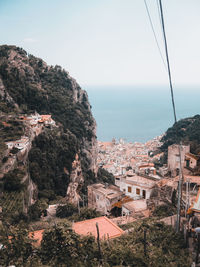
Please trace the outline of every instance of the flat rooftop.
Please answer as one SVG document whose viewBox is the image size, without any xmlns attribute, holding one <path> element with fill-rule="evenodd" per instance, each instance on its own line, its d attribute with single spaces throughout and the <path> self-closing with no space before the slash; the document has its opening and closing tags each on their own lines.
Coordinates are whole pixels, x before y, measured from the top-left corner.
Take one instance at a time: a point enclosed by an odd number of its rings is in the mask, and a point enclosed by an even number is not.
<svg viewBox="0 0 200 267">
<path fill-rule="evenodd" d="M 134 200 L 123 204 L 123 208 L 124 207 L 130 211 L 138 212 L 146 210 L 147 208 L 146 200 L 144 199 L 140 199 L 142 200 Z"/>
<path fill-rule="evenodd" d="M 103 184 L 94 184 L 89 186 L 87 186 L 96 190 L 96 192 L 100 193 L 106 196 L 106 197 L 111 199 L 119 196 L 123 195 L 123 192 L 120 191 L 119 188 L 113 185 L 111 185 L 107 187 Z"/>
<path fill-rule="evenodd" d="M 138 185 L 145 186 L 149 188 L 151 188 L 155 186 L 156 183 L 157 182 L 150 179 L 140 176 L 134 175 L 136 176 L 126 177 L 125 181 L 126 179 L 126 183 L 128 183 Z"/>
<path fill-rule="evenodd" d="M 109 239 L 115 238 L 120 236 L 125 232 L 110 220 L 107 217 L 103 216 L 104 217 L 99 217 L 92 219 L 82 221 L 74 223 L 72 228 L 77 234 L 86 236 L 89 235 L 93 235 L 96 239 L 97 237 L 97 233 L 96 222 L 97 224 L 98 222 L 100 239 L 106 239 L 111 238 Z"/>
</svg>

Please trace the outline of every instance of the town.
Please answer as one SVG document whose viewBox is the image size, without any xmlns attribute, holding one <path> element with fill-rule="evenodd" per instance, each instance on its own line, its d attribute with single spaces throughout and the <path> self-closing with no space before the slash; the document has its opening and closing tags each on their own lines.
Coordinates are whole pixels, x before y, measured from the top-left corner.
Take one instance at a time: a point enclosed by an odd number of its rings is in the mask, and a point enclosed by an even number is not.
<svg viewBox="0 0 200 267">
<path fill-rule="evenodd" d="M 157 208 L 163 205 L 167 205 L 173 203 L 173 197 L 177 191 L 179 180 L 180 168 L 179 149 L 179 145 L 174 144 L 168 147 L 167 160 L 166 164 L 158 164 L 165 153 L 160 151 L 162 135 L 143 144 L 138 142 L 132 143 L 127 143 L 121 139 L 117 143 L 115 139 L 110 142 L 98 142 L 99 151 L 98 156 L 98 165 L 110 172 L 114 175 L 115 185 L 101 184 L 88 185 L 88 206 L 96 209 L 106 216 L 119 216 L 115 221 L 119 224 L 124 223 L 127 218 L 128 222 L 141 218 L 145 218 L 151 216 L 153 211 Z M 190 153 L 190 145 L 181 145 L 181 169 L 183 173 L 184 180 L 183 181 L 182 202 L 186 215 L 189 210 L 195 212 L 195 216 L 199 219 L 200 211 L 199 199 L 197 197 L 200 182 L 200 177 L 197 170 L 200 163 L 199 156 Z"/>
</svg>

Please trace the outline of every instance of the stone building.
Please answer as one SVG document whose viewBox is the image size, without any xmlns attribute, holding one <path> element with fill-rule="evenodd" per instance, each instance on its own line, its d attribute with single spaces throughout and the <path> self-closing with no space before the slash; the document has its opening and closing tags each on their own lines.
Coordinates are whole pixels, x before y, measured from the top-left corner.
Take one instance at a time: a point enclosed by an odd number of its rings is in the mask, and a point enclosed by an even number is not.
<svg viewBox="0 0 200 267">
<path fill-rule="evenodd" d="M 191 153 L 187 153 L 185 156 L 185 166 L 189 168 L 193 169 L 198 165 L 199 157 Z"/>
<path fill-rule="evenodd" d="M 174 177 L 179 174 L 178 173 L 180 168 L 180 161 L 179 150 L 179 146 L 178 144 L 174 144 L 168 147 L 168 169 L 170 172 L 172 177 Z M 183 168 L 185 165 L 185 157 L 190 151 L 190 146 L 188 145 L 181 145 L 181 164 Z"/>
<path fill-rule="evenodd" d="M 114 204 L 121 200 L 123 196 L 123 192 L 120 191 L 119 188 L 113 185 L 105 186 L 107 185 L 101 184 L 95 184 L 88 186 L 88 207 L 90 208 L 94 208 L 98 211 L 105 215 L 109 214 L 112 209 L 114 206 Z"/>
<path fill-rule="evenodd" d="M 147 204 L 145 199 L 142 199 L 138 200 L 134 200 L 123 204 L 122 207 L 122 215 L 127 215 L 131 216 L 130 215 L 134 216 L 138 215 L 142 215 L 142 211 L 143 212 L 147 210 Z"/>
</svg>

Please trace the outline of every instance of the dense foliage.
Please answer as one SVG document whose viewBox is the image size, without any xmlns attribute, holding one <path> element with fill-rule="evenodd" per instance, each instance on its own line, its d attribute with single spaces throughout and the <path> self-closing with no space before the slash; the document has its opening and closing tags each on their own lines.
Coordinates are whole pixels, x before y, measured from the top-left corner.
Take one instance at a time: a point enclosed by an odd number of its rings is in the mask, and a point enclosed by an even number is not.
<svg viewBox="0 0 200 267">
<path fill-rule="evenodd" d="M 16 141 L 14 140 L 20 139 L 24 132 L 24 126 L 22 122 L 13 117 L 12 119 L 6 119 L 4 118 L 0 119 L 0 130 L 1 134 L 0 138 L 5 142 L 12 141 Z"/>
<path fill-rule="evenodd" d="M 28 211 L 28 219 L 31 221 L 35 221 L 39 220 L 42 215 L 45 216 L 47 215 L 47 211 L 45 210 L 49 207 L 48 206 L 45 200 L 38 200 L 32 205 L 31 205 Z"/>
<path fill-rule="evenodd" d="M 56 216 L 62 218 L 66 218 L 71 221 L 80 221 L 94 218 L 102 216 L 100 212 L 99 212 L 95 209 L 90 208 L 86 207 L 83 207 L 78 210 L 78 207 L 70 203 L 67 203 L 67 204 L 60 206 L 57 207 L 56 212 Z"/>
<path fill-rule="evenodd" d="M 102 183 L 114 184 L 115 180 L 113 174 L 108 172 L 108 171 L 103 168 L 99 168 L 98 170 L 98 174 L 97 174 L 100 181 L 104 182 Z"/>
<path fill-rule="evenodd" d="M 32 266 L 27 263 L 29 263 L 34 260 L 34 253 L 32 245 L 32 242 L 28 236 L 28 230 L 23 227 L 16 227 L 18 228 L 7 226 L 1 226 L 0 233 L 0 242 L 1 246 L 0 253 L 0 265 L 3 266 L 8 266 L 12 265 L 17 266 Z"/>
<path fill-rule="evenodd" d="M 78 266 L 82 267 L 86 266 L 97 267 L 101 261 L 103 263 L 99 266 L 106 267 L 113 266 L 118 267 L 122 266 L 143 267 L 170 267 L 187 267 L 191 265 L 191 258 L 187 250 L 184 245 L 184 240 L 180 234 L 176 234 L 172 228 L 161 223 L 147 221 L 143 223 L 136 224 L 133 231 L 113 240 L 101 241 L 101 253 L 100 255 L 97 243 L 92 236 L 81 237 L 72 231 L 70 225 L 57 225 L 50 229 L 45 231 L 41 247 L 32 247 L 32 241 L 28 236 L 28 231 L 19 227 L 10 229 L 3 227 L 0 234 L 0 243 L 4 246 L 0 251 L 0 264 L 4 266 L 8 266 L 13 263 L 17 266 L 68 266 L 72 267 Z M 8 235 L 11 237 L 9 241 Z M 146 232 L 146 238 L 144 234 Z"/>
<path fill-rule="evenodd" d="M 153 212 L 153 216 L 161 217 L 165 217 L 174 215 L 176 212 L 176 208 L 172 205 L 168 204 L 167 206 L 167 204 L 163 204 L 163 205 L 156 206 Z"/>
<path fill-rule="evenodd" d="M 23 170 L 17 169 L 12 170 L 14 171 L 9 171 L 8 173 L 4 175 L 4 180 L 3 178 L 4 184 L 4 190 L 9 192 L 16 191 L 21 191 L 23 189 L 24 185 L 23 186 L 22 181 L 23 177 L 24 179 L 25 173 Z"/>
<path fill-rule="evenodd" d="M 61 205 L 57 207 L 56 212 L 56 216 L 61 218 L 65 218 L 73 215 L 73 213 L 77 213 L 78 212 L 78 208 L 74 205 L 70 203 L 65 204 L 67 205 Z"/>
<path fill-rule="evenodd" d="M 23 49 L 12 46 L 4 45 L 0 47 L 0 77 L 7 92 L 15 102 L 9 100 L 0 96 L 0 110 L 7 114 L 12 111 L 16 112 L 16 107 L 18 104 L 18 113 L 23 113 L 30 114 L 36 111 L 40 114 L 51 114 L 58 126 L 56 130 L 49 129 L 37 137 L 33 144 L 29 157 L 31 179 L 37 184 L 39 191 L 39 198 L 47 198 L 50 200 L 54 199 L 56 195 L 64 196 L 69 183 L 69 174 L 71 170 L 71 164 L 77 152 L 80 157 L 83 174 L 87 184 L 96 179 L 93 172 L 89 170 L 90 162 L 87 149 L 91 150 L 91 141 L 92 137 L 96 138 L 93 131 L 95 127 L 95 122 L 92 116 L 86 92 L 82 90 L 75 80 L 70 77 L 68 73 L 59 66 L 49 66 L 42 60 L 26 53 Z M 3 142 L 10 140 L 15 140 L 23 134 L 23 127 L 17 120 L 12 121 L 8 121 L 2 125 L 0 120 L 0 130 L 2 133 Z M 0 138 L 0 148 L 4 149 L 3 145 Z M 86 142 L 88 147 L 86 148 Z"/>
<path fill-rule="evenodd" d="M 190 144 L 191 148 L 191 152 L 195 154 L 200 154 L 200 115 L 196 115 L 196 116 L 180 120 L 170 128 L 168 129 L 166 133 L 163 137 L 161 141 L 165 143 L 163 145 L 161 148 L 164 152 L 168 147 L 169 146 L 175 143 L 179 143 L 181 141 L 186 144 Z"/>
<path fill-rule="evenodd" d="M 24 126 L 22 122 L 15 119 L 13 115 L 12 118 L 7 117 L 6 115 L 2 115 L 0 118 L 0 168 L 3 162 L 4 164 L 8 158 L 5 156 L 5 152 L 7 149 L 7 145 L 4 143 L 10 141 L 14 141 L 20 139 L 24 132 Z M 14 154 L 15 151 L 12 151 L 10 152 Z"/>
<path fill-rule="evenodd" d="M 93 121 L 88 105 L 86 92 L 82 91 L 78 84 L 70 77 L 68 73 L 59 66 L 51 67 L 47 66 L 42 60 L 26 53 L 24 50 L 13 46 L 1 46 L 0 49 L 0 75 L 9 94 L 24 112 L 31 112 L 36 111 L 41 114 L 52 114 L 54 119 L 62 124 L 65 129 L 69 129 L 77 138 L 81 138 L 84 136 L 87 138 L 91 138 L 92 134 L 85 124 L 85 120 L 91 125 Z M 7 59 L 9 58 L 11 50 L 17 52 L 15 59 L 23 63 L 24 65 L 21 64 L 21 70 L 16 64 L 12 65 Z M 78 92 L 78 96 L 81 100 L 75 103 L 74 99 L 73 90 L 75 87 Z M 79 96 L 83 94 L 81 99 Z"/>
<path fill-rule="evenodd" d="M 48 130 L 47 130 L 34 139 L 32 150 L 29 153 L 29 168 L 31 177 L 33 181 L 37 184 L 39 192 L 39 198 L 47 198 L 51 200 L 57 195 L 65 196 L 66 192 L 69 182 L 69 173 L 71 170 L 71 165 L 76 153 L 77 147 L 77 140 L 73 134 L 68 131 L 64 132 L 57 129 L 55 130 Z M 68 171 L 66 173 L 65 169 Z"/>
</svg>

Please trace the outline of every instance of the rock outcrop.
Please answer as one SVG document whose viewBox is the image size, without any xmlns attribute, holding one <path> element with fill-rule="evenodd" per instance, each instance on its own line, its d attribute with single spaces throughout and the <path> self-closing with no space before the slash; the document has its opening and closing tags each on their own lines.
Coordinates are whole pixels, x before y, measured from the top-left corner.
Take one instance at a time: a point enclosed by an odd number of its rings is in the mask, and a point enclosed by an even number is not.
<svg viewBox="0 0 200 267">
<path fill-rule="evenodd" d="M 32 114 L 36 112 L 40 114 L 49 114 L 56 123 L 57 129 L 46 128 L 38 135 L 30 136 L 26 130 L 23 134 L 30 137 L 30 142 L 32 142 L 32 147 L 30 151 L 24 153 L 29 160 L 30 182 L 28 188 L 32 195 L 33 181 L 37 188 L 39 197 L 52 198 L 54 194 L 64 196 L 64 191 L 71 202 L 76 202 L 79 198 L 79 192 L 84 183 L 87 176 L 87 181 L 92 174 L 92 180 L 97 174 L 97 152 L 96 129 L 96 123 L 91 113 L 91 109 L 86 91 L 82 90 L 75 80 L 63 69 L 59 66 L 49 66 L 41 59 L 28 54 L 23 49 L 13 46 L 5 46 L 0 46 L 0 115 L 5 116 L 12 112 L 19 116 L 22 114 Z M 18 158 L 19 162 L 23 157 L 23 153 L 19 153 Z M 28 164 L 23 159 L 23 164 Z"/>
<path fill-rule="evenodd" d="M 79 191 L 81 187 L 84 182 L 84 179 L 82 171 L 81 165 L 78 154 L 76 154 L 75 159 L 72 164 L 72 170 L 70 176 L 70 182 L 68 186 L 67 193 L 67 200 L 72 203 L 76 203 L 80 200 Z"/>
</svg>

